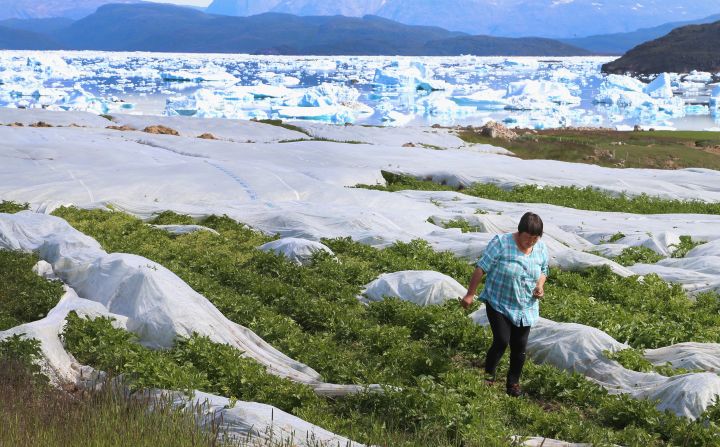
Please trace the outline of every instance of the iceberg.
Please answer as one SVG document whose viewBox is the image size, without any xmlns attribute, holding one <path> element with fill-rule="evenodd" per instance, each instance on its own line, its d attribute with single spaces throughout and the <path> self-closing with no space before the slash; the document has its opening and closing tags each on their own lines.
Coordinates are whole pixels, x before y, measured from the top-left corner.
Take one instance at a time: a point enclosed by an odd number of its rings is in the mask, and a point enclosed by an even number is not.
<svg viewBox="0 0 720 447">
<path fill-rule="evenodd" d="M 323 83 L 321 85 L 307 89 L 297 105 L 301 107 L 316 107 L 336 105 L 348 105 L 357 103 L 361 93 L 357 89 L 350 87 L 328 83 Z"/>
<path fill-rule="evenodd" d="M 567 87 L 560 83 L 549 81 L 526 80 L 526 81 L 511 82 L 508 86 L 505 98 L 508 103 L 508 108 L 514 110 L 531 110 L 552 108 L 556 105 L 571 104 L 580 104 L 581 99 L 573 95 Z"/>
<path fill-rule="evenodd" d="M 705 84 L 712 81 L 713 77 L 711 73 L 693 70 L 689 74 L 684 77 L 683 81 L 695 82 Z"/>
<path fill-rule="evenodd" d="M 449 98 L 459 105 L 464 106 L 474 106 L 480 110 L 502 110 L 509 104 L 505 99 L 505 91 L 501 90 L 488 89 L 486 88 L 465 96 L 456 96 Z"/>
<path fill-rule="evenodd" d="M 165 82 L 178 82 L 209 83 L 232 84 L 236 83 L 238 79 L 223 68 L 211 64 L 197 72 L 184 70 L 174 71 L 163 71 L 159 73 L 160 78 Z"/>
<path fill-rule="evenodd" d="M 610 74 L 605 78 L 601 87 L 602 90 L 617 90 L 631 92 L 645 92 L 645 84 L 638 80 L 629 76 Z"/>
<path fill-rule="evenodd" d="M 672 83 L 672 79 L 668 73 L 663 73 L 654 80 L 644 88 L 644 92 L 650 96 L 654 98 L 673 98 Z"/>
<path fill-rule="evenodd" d="M 714 87 L 714 88 L 711 93 L 709 103 L 710 107 L 716 109 L 720 109 L 720 84 L 719 84 Z"/>
</svg>

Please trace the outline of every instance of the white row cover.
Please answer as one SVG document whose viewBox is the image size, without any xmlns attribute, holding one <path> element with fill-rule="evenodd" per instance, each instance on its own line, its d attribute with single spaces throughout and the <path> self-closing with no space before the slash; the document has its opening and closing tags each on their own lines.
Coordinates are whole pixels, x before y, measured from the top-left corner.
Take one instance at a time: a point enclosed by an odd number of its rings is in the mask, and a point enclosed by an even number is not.
<svg viewBox="0 0 720 447">
<path fill-rule="evenodd" d="M 400 272 L 383 274 L 378 278 L 366 286 L 362 293 L 366 298 L 365 302 L 376 302 L 381 301 L 388 297 L 400 298 L 421 306 L 440 304 L 448 300 L 462 298 L 465 294 L 467 289 L 449 276 L 433 271 L 402 271 Z"/>
<path fill-rule="evenodd" d="M 271 252 L 282 255 L 292 262 L 298 265 L 306 265 L 310 263 L 314 255 L 319 252 L 324 252 L 334 257 L 334 254 L 330 248 L 319 242 L 298 238 L 283 238 L 261 245 L 258 249 L 265 252 Z"/>
<path fill-rule="evenodd" d="M 52 265 L 54 273 L 81 296 L 98 304 L 99 308 L 126 318 L 126 327 L 138 336 L 142 344 L 152 348 L 167 348 L 172 346 L 177 337 L 188 337 L 195 333 L 207 336 L 215 342 L 229 344 L 266 367 L 270 373 L 312 386 L 320 395 L 340 395 L 362 391 L 369 388 L 357 385 L 336 385 L 323 382 L 319 374 L 308 366 L 291 359 L 271 346 L 250 330 L 227 319 L 204 297 L 193 290 L 177 276 L 162 266 L 140 256 L 119 253 L 107 254 L 95 240 L 80 233 L 60 218 L 27 212 L 12 215 L 0 214 L 0 248 L 25 251 L 37 251 L 42 259 Z M 61 368 L 61 377 L 67 378 L 68 371 Z"/>
<path fill-rule="evenodd" d="M 378 247 L 419 238 L 427 240 L 437 251 L 448 250 L 469 260 L 479 257 L 493 234 L 515 230 L 518 218 L 528 209 L 540 213 L 547 226 L 546 239 L 554 265 L 571 270 L 606 264 L 623 276 L 635 273 L 603 258 L 582 253 L 598 252 L 613 256 L 630 246 L 644 245 L 664 255 L 672 253 L 680 236 L 687 235 L 698 241 L 716 241 L 720 232 L 720 217 L 686 214 L 642 216 L 624 213 L 601 213 L 540 204 L 515 204 L 480 199 L 453 192 L 416 192 L 389 193 L 348 188 L 359 183 L 384 183 L 380 170 L 400 172 L 454 184 L 481 181 L 507 187 L 518 184 L 596 186 L 611 192 L 649 193 L 671 198 L 720 201 L 719 171 L 692 169 L 673 171 L 610 168 L 541 160 L 525 160 L 458 147 L 458 139 L 444 130 L 416 128 L 398 129 L 397 141 L 431 141 L 434 146 L 455 149 L 443 150 L 389 145 L 391 129 L 372 130 L 359 126 L 328 128 L 327 132 L 342 133 L 342 139 L 355 140 L 354 133 L 378 137 L 375 145 L 308 141 L 296 143 L 275 142 L 287 129 L 259 123 L 200 119 L 116 116 L 117 121 L 130 120 L 137 128 L 162 123 L 178 129 L 182 136 L 161 135 L 103 129 L 107 120 L 87 114 L 72 113 L 72 120 L 85 128 L 0 128 L 3 147 L 0 151 L 0 198 L 31 203 L 34 210 L 48 212 L 60 205 L 71 203 L 82 207 L 113 207 L 147 218 L 168 209 L 198 217 L 222 213 L 269 234 L 313 240 L 349 236 L 358 241 Z M 716 289 L 720 276 L 697 281 L 685 272 L 671 272 L 661 265 L 644 269 L 685 285 L 689 291 Z M 17 110 L 0 117 L 6 122 L 43 120 L 51 124 L 67 122 L 67 115 L 39 110 Z M 431 217 L 437 223 L 460 218 L 480 227 L 482 232 L 463 233 L 426 222 Z M 217 141 L 200 139 L 190 136 L 208 129 L 229 139 Z M 604 244 L 620 232 L 626 236 L 612 245 Z M 319 133 L 323 126 L 314 124 L 311 131 Z M 707 265 L 718 265 L 710 258 Z"/>
</svg>

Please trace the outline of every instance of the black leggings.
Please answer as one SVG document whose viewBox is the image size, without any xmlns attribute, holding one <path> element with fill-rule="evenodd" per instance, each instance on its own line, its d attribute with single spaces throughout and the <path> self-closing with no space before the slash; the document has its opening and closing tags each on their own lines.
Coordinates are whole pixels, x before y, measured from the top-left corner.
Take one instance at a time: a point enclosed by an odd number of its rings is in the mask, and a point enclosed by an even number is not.
<svg viewBox="0 0 720 447">
<path fill-rule="evenodd" d="M 526 355 L 526 349 L 530 328 L 529 326 L 516 326 L 504 315 L 498 312 L 486 303 L 486 309 L 493 335 L 493 342 L 487 354 L 485 365 L 485 372 L 494 376 L 497 367 L 508 345 L 510 345 L 510 366 L 507 378 L 507 385 L 515 384 L 519 383 L 520 378 Z"/>
</svg>

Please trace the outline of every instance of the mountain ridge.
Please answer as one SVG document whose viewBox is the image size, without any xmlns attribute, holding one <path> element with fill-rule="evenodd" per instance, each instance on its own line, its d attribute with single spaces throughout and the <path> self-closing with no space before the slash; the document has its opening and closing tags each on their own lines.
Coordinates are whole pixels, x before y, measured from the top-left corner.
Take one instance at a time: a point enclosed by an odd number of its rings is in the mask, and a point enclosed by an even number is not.
<svg viewBox="0 0 720 447">
<path fill-rule="evenodd" d="M 602 70 L 607 73 L 621 73 L 652 74 L 666 72 L 686 73 L 692 70 L 704 71 L 714 73 L 720 72 L 720 20 L 711 24 L 699 25 L 691 25 L 675 29 L 665 36 L 642 44 L 632 49 L 620 58 L 610 63 L 603 65 Z"/>
<path fill-rule="evenodd" d="M 720 13 L 700 19 L 691 21 L 675 22 L 671 22 L 650 28 L 644 28 L 628 33 L 624 33 L 604 34 L 572 39 L 556 39 L 562 42 L 585 49 L 598 54 L 616 54 L 620 55 L 641 44 L 661 37 L 680 27 L 690 25 L 711 23 L 720 20 Z"/>
<path fill-rule="evenodd" d="M 281 12 L 302 15 L 330 15 L 339 14 L 360 16 L 372 14 L 409 24 L 426 25 L 430 24 L 478 35 L 491 35 L 501 37 L 539 36 L 559 39 L 615 33 L 623 33 L 656 26 L 683 18 L 693 20 L 719 13 L 720 6 L 716 0 L 695 0 L 690 8 L 671 0 L 644 0 L 639 7 L 637 0 L 615 0 L 611 3 L 602 3 L 595 0 L 502 0 L 445 0 L 440 4 L 434 0 L 334 0 L 330 2 L 318 0 L 214 0 L 207 8 L 208 13 L 246 16 L 266 12 Z"/>
<path fill-rule="evenodd" d="M 89 50 L 273 54 L 304 55 L 458 55 L 463 54 L 549 56 L 587 55 L 588 51 L 553 40 L 527 38 L 522 40 L 484 36 L 469 36 L 437 27 L 406 25 L 376 16 L 357 18 L 338 16 L 299 16 L 277 13 L 268 13 L 247 17 L 235 17 L 209 14 L 190 8 L 152 3 L 112 4 L 102 6 L 94 13 L 48 35 L 51 39 L 61 43 L 64 49 Z"/>
</svg>

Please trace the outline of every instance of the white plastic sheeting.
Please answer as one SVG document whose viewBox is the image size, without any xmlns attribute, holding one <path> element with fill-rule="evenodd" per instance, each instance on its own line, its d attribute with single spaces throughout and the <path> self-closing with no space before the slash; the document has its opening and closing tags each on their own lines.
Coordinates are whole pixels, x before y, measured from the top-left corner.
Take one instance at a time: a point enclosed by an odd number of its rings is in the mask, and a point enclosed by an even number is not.
<svg viewBox="0 0 720 447">
<path fill-rule="evenodd" d="M 548 363 L 560 369 L 579 373 L 602 386 L 612 393 L 626 393 L 636 398 L 658 401 L 657 408 L 661 410 L 669 410 L 678 415 L 696 419 L 720 394 L 720 377 L 711 372 L 679 375 L 669 378 L 656 373 L 645 373 L 628 370 L 617 362 L 607 359 L 603 351 L 615 352 L 629 347 L 615 340 L 606 333 L 598 329 L 583 325 L 571 323 L 560 323 L 541 318 L 531 330 L 526 351 L 535 362 Z M 665 352 L 656 350 L 652 353 L 655 362 L 662 364 L 672 361 L 673 356 L 667 354 L 677 351 L 677 347 L 669 347 Z M 485 326 L 489 326 L 484 305 L 470 316 L 475 323 Z"/>
<path fill-rule="evenodd" d="M 122 117 L 138 127 L 161 123 L 180 130 L 181 137 L 109 130 L 97 124 L 95 116 L 81 121 L 82 113 L 71 118 L 88 128 L 0 128 L 3 147 L 0 153 L 0 198 L 31 203 L 33 209 L 46 212 L 68 202 L 84 207 L 103 207 L 108 204 L 144 218 L 168 209 L 198 217 L 211 214 L 226 215 L 267 233 L 316 240 L 326 237 L 348 237 L 378 247 L 422 237 L 439 251 L 448 250 L 468 259 L 478 258 L 495 232 L 513 231 L 520 216 L 529 209 L 540 213 L 546 224 L 546 241 L 554 264 L 566 268 L 607 264 L 619 274 L 628 275 L 630 271 L 601 258 L 566 251 L 616 253 L 631 245 L 646 245 L 664 254 L 669 253 L 676 236 L 687 235 L 695 240 L 714 241 L 720 233 L 720 217 L 685 214 L 644 216 L 622 213 L 600 213 L 540 204 L 516 204 L 484 200 L 452 192 L 416 192 L 388 193 L 348 188 L 359 183 L 382 184 L 381 169 L 454 184 L 467 184 L 478 181 L 509 187 L 518 184 L 596 186 L 612 192 L 647 193 L 673 198 L 720 201 L 719 171 L 696 169 L 672 171 L 609 168 L 542 160 L 524 160 L 466 149 L 438 151 L 421 147 L 409 148 L 389 144 L 391 129 L 379 130 L 377 144 L 363 145 L 316 141 L 277 143 L 287 129 L 259 123 L 184 118 Z M 439 147 L 456 148 L 458 138 L 435 129 L 411 128 L 398 130 L 400 140 L 422 141 L 430 135 Z M 486 232 L 462 233 L 456 229 L 445 229 L 427 222 L 430 216 L 437 222 L 460 218 L 472 224 L 485 225 Z M 14 110 L 12 116 L 29 121 L 58 119 L 56 114 L 39 110 Z M 331 130 L 352 141 L 354 132 L 366 132 L 362 126 L 349 126 Z M 209 129 L 228 140 L 212 141 L 197 139 L 194 135 Z M 627 236 L 608 250 L 602 245 L 620 231 Z M 662 274 L 662 265 L 648 269 Z"/>
<path fill-rule="evenodd" d="M 154 348 L 169 348 L 178 336 L 188 337 L 195 333 L 207 336 L 215 342 L 229 344 L 266 367 L 270 373 L 311 386 L 321 395 L 341 395 L 365 390 L 369 387 L 353 385 L 336 385 L 323 382 L 319 374 L 308 366 L 291 359 L 271 346 L 250 330 L 227 319 L 204 297 L 196 292 L 169 270 L 143 257 L 121 253 L 107 254 L 96 241 L 80 233 L 63 220 L 55 217 L 27 212 L 12 215 L 0 214 L 0 248 L 38 252 L 40 257 L 52 265 L 55 274 L 82 297 L 89 299 L 108 312 L 125 317 L 127 329 L 135 333 L 144 345 Z"/>
<path fill-rule="evenodd" d="M 174 235 L 182 235 L 189 234 L 200 231 L 205 231 L 210 232 L 214 234 L 219 234 L 216 230 L 204 226 L 198 225 L 151 225 L 154 227 L 162 230 Z"/>
<path fill-rule="evenodd" d="M 675 367 L 690 370 L 700 370 L 717 373 L 720 372 L 720 344 L 714 343 L 705 343 L 687 342 L 661 348 L 645 350 L 644 355 L 650 362 L 656 365 L 663 365 L 668 363 Z"/>
<path fill-rule="evenodd" d="M 423 306 L 441 304 L 449 300 L 457 300 L 465 295 L 466 289 L 453 278 L 435 271 L 403 271 L 399 272 L 383 274 L 364 288 L 363 295 L 370 301 L 381 301 L 387 297 L 394 297 Z"/>
<path fill-rule="evenodd" d="M 319 252 L 325 252 L 334 257 L 332 250 L 320 242 L 297 238 L 283 238 L 261 245 L 258 249 L 265 252 L 271 252 L 282 255 L 297 265 L 306 265 L 310 263 L 314 255 Z"/>
</svg>

